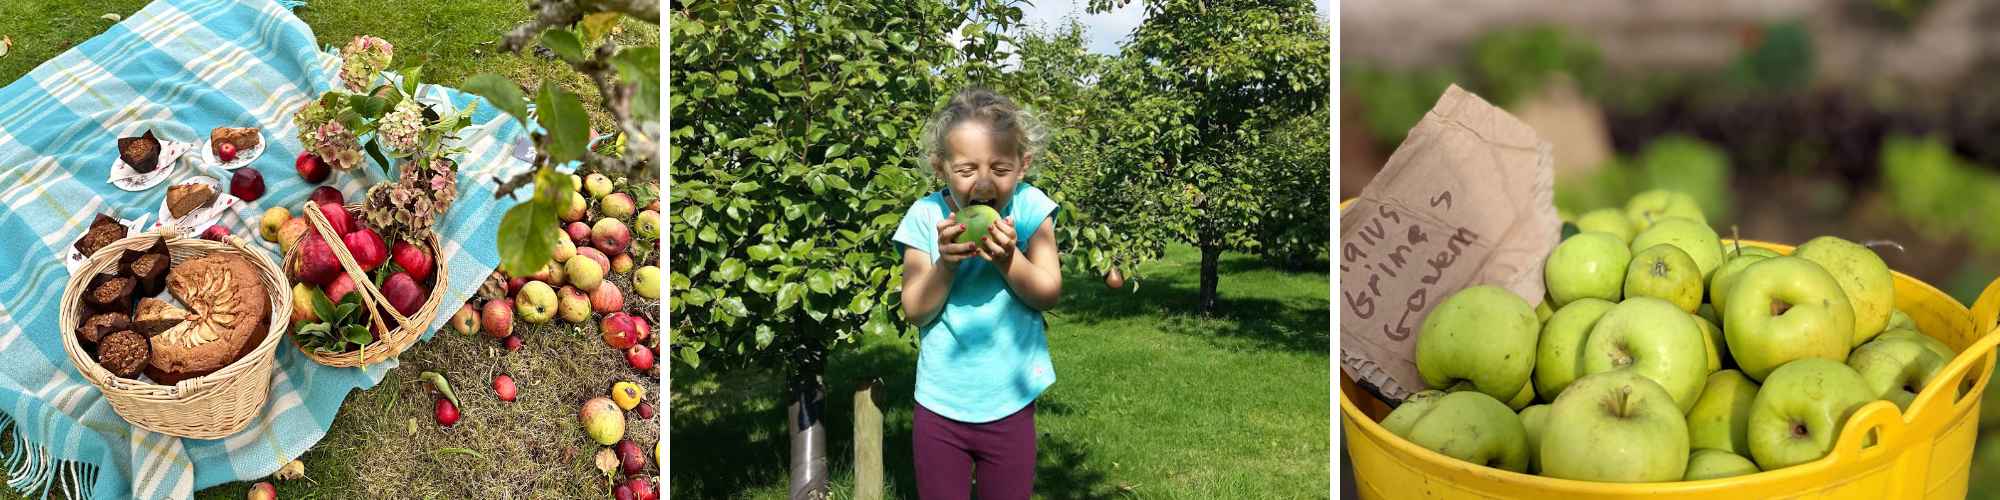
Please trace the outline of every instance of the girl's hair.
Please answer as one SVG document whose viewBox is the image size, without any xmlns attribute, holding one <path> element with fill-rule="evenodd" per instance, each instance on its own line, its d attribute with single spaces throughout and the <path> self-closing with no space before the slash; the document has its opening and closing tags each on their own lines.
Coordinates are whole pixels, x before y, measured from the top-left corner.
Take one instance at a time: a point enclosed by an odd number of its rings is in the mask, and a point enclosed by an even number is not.
<svg viewBox="0 0 2000 500">
<path fill-rule="evenodd" d="M 971 122 L 986 125 L 995 141 L 1005 153 L 1021 156 L 1034 156 L 1040 152 L 1045 133 L 1039 122 L 1027 111 L 1022 109 L 1011 99 L 985 88 L 975 87 L 962 90 L 954 95 L 946 106 L 933 116 L 926 125 L 921 144 L 927 163 L 935 167 L 947 161 L 948 150 L 947 135 L 960 124 Z"/>
</svg>

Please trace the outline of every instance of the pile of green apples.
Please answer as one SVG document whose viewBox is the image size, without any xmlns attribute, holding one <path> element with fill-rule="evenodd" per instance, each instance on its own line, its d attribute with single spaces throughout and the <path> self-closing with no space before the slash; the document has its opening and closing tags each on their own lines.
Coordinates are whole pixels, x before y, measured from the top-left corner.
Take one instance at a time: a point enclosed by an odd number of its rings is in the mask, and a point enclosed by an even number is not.
<svg viewBox="0 0 2000 500">
<path fill-rule="evenodd" d="M 1651 190 L 1630 200 L 1625 210 L 1601 209 L 1580 216 L 1575 234 L 1564 239 L 1547 257 L 1544 277 L 1548 294 L 1538 308 L 1502 288 L 1475 285 L 1448 296 L 1423 320 L 1416 347 L 1416 364 L 1428 389 L 1407 399 L 1381 422 L 1389 431 L 1418 445 L 1475 464 L 1550 477 L 1605 482 L 1651 482 L 1714 479 L 1774 470 L 1820 459 L 1830 452 L 1847 417 L 1868 402 L 1886 399 L 1904 409 L 1956 354 L 1950 347 L 1922 333 L 1895 304 L 1893 277 L 1885 262 L 1868 247 L 1830 236 L 1813 238 L 1788 255 L 1722 241 L 1687 194 Z"/>
</svg>

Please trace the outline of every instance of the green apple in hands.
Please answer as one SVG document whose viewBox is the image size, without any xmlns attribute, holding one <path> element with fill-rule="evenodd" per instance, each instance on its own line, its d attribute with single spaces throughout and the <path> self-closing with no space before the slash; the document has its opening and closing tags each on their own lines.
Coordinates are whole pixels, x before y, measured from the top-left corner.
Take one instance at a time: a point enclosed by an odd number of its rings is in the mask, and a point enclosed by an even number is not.
<svg viewBox="0 0 2000 500">
<path fill-rule="evenodd" d="M 1654 381 L 1669 394 L 1678 410 L 1683 413 L 1693 406 L 1700 393 L 1709 370 L 1703 338 L 1694 316 L 1663 300 L 1649 297 L 1633 297 L 1625 300 L 1604 314 L 1593 327 L 1585 344 L 1582 356 L 1582 373 L 1588 375 L 1619 370 L 1630 371 Z"/>
<path fill-rule="evenodd" d="M 1706 218 L 1696 200 L 1688 194 L 1674 191 L 1656 189 L 1641 193 L 1628 200 L 1625 212 L 1629 221 L 1636 232 L 1644 232 L 1655 222 L 1666 218 L 1677 217 L 1685 218 L 1706 224 Z"/>
<path fill-rule="evenodd" d="M 1446 393 L 1419 407 L 1406 403 L 1385 418 L 1384 424 L 1387 428 L 1390 420 L 1398 420 L 1398 427 L 1407 429 L 1399 435 L 1420 446 L 1466 462 L 1517 472 L 1527 472 L 1529 447 L 1527 435 L 1518 416 L 1497 399 L 1477 391 Z M 1421 412 L 1399 419 L 1397 413 Z"/>
<path fill-rule="evenodd" d="M 1590 211 L 1577 218 L 1575 224 L 1580 232 L 1599 232 L 1611 235 L 1628 244 L 1637 232 L 1623 212 L 1615 208 L 1604 208 Z"/>
<path fill-rule="evenodd" d="M 1633 239 L 1629 247 L 1635 252 L 1661 244 L 1669 244 L 1681 249 L 1693 260 L 1700 273 L 1703 284 L 1723 262 L 1723 248 L 1715 231 L 1705 223 L 1692 219 L 1674 217 L 1655 221 L 1650 227 L 1640 232 Z"/>
<path fill-rule="evenodd" d="M 1697 267 L 1684 251 L 1673 245 L 1661 244 L 1643 249 L 1637 253 L 1627 270 L 1624 282 L 1624 298 L 1649 297 L 1662 299 L 1678 307 L 1685 313 L 1693 313 L 1698 309 L 1703 293 L 1701 275 Z"/>
<path fill-rule="evenodd" d="M 1504 289 L 1489 285 L 1467 287 L 1447 297 L 1432 310 L 1422 323 L 1416 345 L 1416 363 L 1420 375 L 1431 388 L 1448 388 L 1462 381 L 1471 383 L 1478 391 L 1498 399 L 1513 399 L 1529 380 L 1535 364 L 1535 353 L 1540 327 L 1532 308 L 1523 299 Z"/>
<path fill-rule="evenodd" d="M 1679 480 L 1684 476 L 1689 454 L 1687 427 L 1681 412 L 1667 391 L 1651 380 L 1628 369 L 1588 375 L 1575 381 L 1553 402 L 1540 436 L 1538 463 L 1544 476 L 1570 479 L 1609 482 L 1650 482 Z"/>
<path fill-rule="evenodd" d="M 1566 386 L 1582 375 L 1582 355 L 1584 345 L 1593 327 L 1604 314 L 1617 305 L 1601 299 L 1586 298 L 1575 301 L 1558 310 L 1543 327 L 1537 347 L 1535 369 L 1533 375 L 1536 390 L 1544 401 L 1552 401 L 1559 396 Z"/>
<path fill-rule="evenodd" d="M 1906 410 L 1920 392 L 1950 360 L 1917 339 L 1905 335 L 1885 338 L 1876 338 L 1854 349 L 1847 358 L 1847 365 L 1859 373 L 1875 397 L 1891 401 L 1900 409 Z"/>
<path fill-rule="evenodd" d="M 1771 372 L 1755 398 L 1749 422 L 1748 435 L 1751 457 L 1761 470 L 1773 470 L 1820 459 L 1830 452 L 1845 421 L 1857 409 L 1876 398 L 1860 374 L 1840 362 L 1808 357 L 1789 362 Z"/>
<path fill-rule="evenodd" d="M 1686 415 L 1690 446 L 1694 448 L 1710 448 L 1747 456 L 1750 452 L 1748 442 L 1748 425 L 1755 398 L 1759 390 L 1758 385 L 1738 371 L 1732 369 L 1719 371 L 1709 374 L 1700 397 Z"/>
<path fill-rule="evenodd" d="M 1545 282 L 1556 309 L 1580 298 L 1594 298 L 1617 302 L 1621 297 L 1627 267 L 1632 261 L 1632 255 L 1626 244 L 1610 234 L 1597 232 L 1585 232 L 1570 237 L 1555 247 L 1546 260 L 1544 270 Z"/>
<path fill-rule="evenodd" d="M 1818 265 L 1804 258 L 1785 256 L 1765 259 L 1744 268 L 1729 292 L 1728 302 L 1723 311 L 1724 319 L 1723 332 L 1730 355 L 1746 375 L 1756 380 L 1762 380 L 1779 366 L 1802 358 L 1819 358 L 1840 363 L 1847 358 L 1852 333 L 1853 311 L 1836 280 Z"/>
<path fill-rule="evenodd" d="M 1884 330 L 1895 306 L 1893 276 L 1885 262 L 1876 253 L 1864 246 L 1832 236 L 1821 236 L 1808 241 L 1797 248 L 1792 255 L 1816 262 L 1836 279 L 1854 311 L 1853 333 L 1850 346 L 1858 346 Z"/>
<path fill-rule="evenodd" d="M 1743 254 L 1729 259 L 1711 275 L 1708 283 L 1709 299 L 1716 309 L 1720 310 L 1726 308 L 1728 292 L 1733 285 L 1742 270 L 1757 262 L 1769 258 L 1770 256 L 1751 254 Z"/>
<path fill-rule="evenodd" d="M 1540 473 L 1539 461 L 1541 437 L 1543 431 L 1546 427 L 1547 419 L 1551 405 L 1547 404 L 1539 404 L 1523 408 L 1518 414 L 1527 437 L 1529 456 L 1529 472 L 1534 473 Z"/>
<path fill-rule="evenodd" d="M 1748 459 L 1728 451 L 1709 449 L 1696 449 L 1691 452 L 1687 469 L 1683 481 L 1694 481 L 1730 477 L 1759 473 L 1757 466 Z"/>
</svg>

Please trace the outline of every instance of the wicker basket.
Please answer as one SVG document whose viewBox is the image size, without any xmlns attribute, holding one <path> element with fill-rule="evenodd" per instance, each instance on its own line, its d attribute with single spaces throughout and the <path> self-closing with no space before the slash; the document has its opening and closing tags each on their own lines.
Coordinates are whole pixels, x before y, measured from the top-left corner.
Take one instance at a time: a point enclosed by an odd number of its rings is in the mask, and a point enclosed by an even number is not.
<svg viewBox="0 0 2000 500">
<path fill-rule="evenodd" d="M 243 241 L 231 235 L 224 243 L 188 237 L 172 229 L 117 240 L 89 258 L 83 269 L 71 276 L 62 295 L 60 321 L 64 348 L 76 369 L 91 383 L 99 388 L 116 413 L 133 425 L 161 434 L 198 439 L 223 438 L 243 429 L 264 409 L 273 377 L 275 347 L 287 330 L 291 304 L 290 286 L 284 274 L 262 251 L 249 249 Z M 74 333 L 81 321 L 82 296 L 93 277 L 116 268 L 124 251 L 139 251 L 157 242 L 164 235 L 171 262 L 176 264 L 214 253 L 234 253 L 245 256 L 255 266 L 268 297 L 270 326 L 261 342 L 246 355 L 209 374 L 180 381 L 171 387 L 116 376 L 96 362 Z"/>
<path fill-rule="evenodd" d="M 356 283 L 356 292 L 360 293 L 364 309 L 371 312 L 372 331 L 383 332 L 373 342 L 353 351 L 341 353 L 325 353 L 302 346 L 294 335 L 292 342 L 306 357 L 322 365 L 338 367 L 361 367 L 394 357 L 415 344 L 436 317 L 447 283 L 448 272 L 445 259 L 437 258 L 439 238 L 435 232 L 427 232 L 425 244 L 432 249 L 435 266 L 430 295 L 415 314 L 406 317 L 389 305 L 388 299 L 362 270 L 344 244 L 334 244 L 342 241 L 313 203 L 308 200 L 302 211 L 313 231 L 328 242 L 344 271 Z M 285 269 L 291 269 L 302 245 L 294 243 L 284 259 Z M 349 204 L 344 207 L 355 222 L 361 220 L 363 207 L 359 204 Z"/>
</svg>

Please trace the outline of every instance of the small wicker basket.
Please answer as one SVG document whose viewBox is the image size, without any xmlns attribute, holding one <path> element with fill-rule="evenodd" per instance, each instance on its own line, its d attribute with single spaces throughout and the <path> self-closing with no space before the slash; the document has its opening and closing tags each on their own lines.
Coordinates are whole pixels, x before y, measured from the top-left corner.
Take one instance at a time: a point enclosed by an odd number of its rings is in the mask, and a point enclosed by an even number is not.
<svg viewBox="0 0 2000 500">
<path fill-rule="evenodd" d="M 354 351 L 339 353 L 326 353 L 302 346 L 294 335 L 292 342 L 306 357 L 322 365 L 337 367 L 361 367 L 395 357 L 416 343 L 436 317 L 447 283 L 447 261 L 437 257 L 439 238 L 435 231 L 427 232 L 425 244 L 432 249 L 435 268 L 430 294 L 416 313 L 406 317 L 390 306 L 387 298 L 356 262 L 330 224 L 311 201 L 304 203 L 303 215 L 314 232 L 328 241 L 343 270 L 356 283 L 356 292 L 360 293 L 364 309 L 370 311 L 371 331 L 382 332 L 374 341 Z M 285 269 L 291 269 L 302 245 L 294 243 L 284 259 Z M 364 208 L 359 203 L 344 206 L 353 220 L 360 220 Z"/>
<path fill-rule="evenodd" d="M 133 425 L 161 434 L 198 439 L 224 438 L 245 428 L 264 409 L 273 377 L 275 347 L 287 331 L 292 298 L 285 274 L 260 250 L 254 250 L 232 235 L 224 243 L 189 237 L 171 229 L 118 240 L 90 257 L 83 268 L 71 276 L 62 295 L 60 320 L 64 350 L 83 378 L 99 388 L 116 413 Z M 256 268 L 269 302 L 269 329 L 259 344 L 247 354 L 210 374 L 183 380 L 173 385 L 161 385 L 116 376 L 100 365 L 80 343 L 75 332 L 81 321 L 82 297 L 93 277 L 116 268 L 124 251 L 139 251 L 159 241 L 164 235 L 171 262 L 177 264 L 214 253 L 234 253 L 247 257 Z"/>
</svg>

